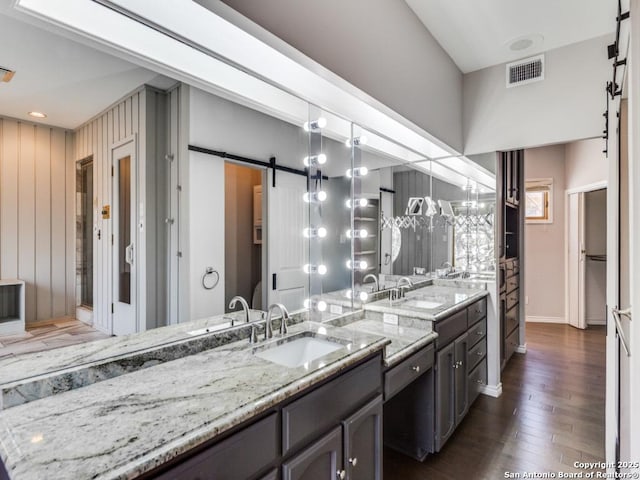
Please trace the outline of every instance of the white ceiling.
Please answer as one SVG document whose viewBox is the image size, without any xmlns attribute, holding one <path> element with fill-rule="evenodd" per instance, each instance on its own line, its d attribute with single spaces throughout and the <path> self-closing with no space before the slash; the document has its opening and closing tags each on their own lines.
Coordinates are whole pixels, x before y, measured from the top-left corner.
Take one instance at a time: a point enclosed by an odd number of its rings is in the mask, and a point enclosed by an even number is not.
<svg viewBox="0 0 640 480">
<path fill-rule="evenodd" d="M 615 31 L 616 2 L 609 0 L 477 0 L 470 1 L 454 0 L 405 0 L 431 33 L 464 73 L 511 61 L 574 43 L 608 34 Z M 530 35 L 542 36 L 542 40 L 528 49 L 514 52 L 508 47 L 513 40 Z"/>
<path fill-rule="evenodd" d="M 17 71 L 10 83 L 0 83 L 0 115 L 72 129 L 80 125 L 97 114 L 132 90 L 156 77 L 156 73 L 71 40 L 5 15 L 0 14 L 0 28 L 4 39 L 0 54 L 0 66 Z M 33 110 L 47 113 L 47 119 L 38 120 L 28 116 L 28 112 Z"/>
</svg>

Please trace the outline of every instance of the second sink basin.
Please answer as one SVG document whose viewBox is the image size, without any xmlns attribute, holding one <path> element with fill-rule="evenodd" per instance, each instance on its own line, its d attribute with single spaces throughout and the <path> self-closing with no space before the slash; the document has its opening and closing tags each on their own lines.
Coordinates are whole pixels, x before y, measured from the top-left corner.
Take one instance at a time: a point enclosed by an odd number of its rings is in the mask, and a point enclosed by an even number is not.
<svg viewBox="0 0 640 480">
<path fill-rule="evenodd" d="M 429 309 L 433 309 L 438 307 L 442 305 L 442 303 L 432 301 L 424 300 L 418 300 L 408 299 L 402 303 L 407 306 L 419 308 Z"/>
<path fill-rule="evenodd" d="M 256 351 L 255 355 L 260 358 L 281 365 L 292 368 L 298 367 L 345 347 L 342 344 L 313 336 L 305 335 L 303 333 L 272 346 L 267 346 L 263 349 Z"/>
</svg>

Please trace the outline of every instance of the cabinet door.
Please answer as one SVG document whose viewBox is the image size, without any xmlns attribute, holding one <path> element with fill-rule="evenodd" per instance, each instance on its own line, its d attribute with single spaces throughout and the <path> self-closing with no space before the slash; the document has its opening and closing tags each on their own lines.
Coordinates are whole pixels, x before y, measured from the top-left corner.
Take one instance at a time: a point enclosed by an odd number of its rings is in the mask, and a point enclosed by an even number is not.
<svg viewBox="0 0 640 480">
<path fill-rule="evenodd" d="M 455 343 L 452 342 L 437 353 L 436 378 L 436 404 L 435 408 L 436 416 L 436 451 L 440 450 L 446 441 L 453 432 L 456 426 L 455 407 L 455 357 Z"/>
<path fill-rule="evenodd" d="M 348 419 L 343 422 L 344 432 L 344 458 L 343 462 L 349 480 L 382 480 L 382 398 L 378 397 L 362 408 Z"/>
<path fill-rule="evenodd" d="M 455 423 L 457 427 L 468 411 L 468 344 L 468 336 L 466 332 L 454 341 L 455 355 Z"/>
<path fill-rule="evenodd" d="M 283 476 L 283 480 L 334 480 L 341 477 L 340 473 L 343 472 L 342 463 L 342 427 L 337 427 L 328 434 L 294 457 L 282 465 Z M 342 478 L 346 477 L 343 473 Z"/>
</svg>

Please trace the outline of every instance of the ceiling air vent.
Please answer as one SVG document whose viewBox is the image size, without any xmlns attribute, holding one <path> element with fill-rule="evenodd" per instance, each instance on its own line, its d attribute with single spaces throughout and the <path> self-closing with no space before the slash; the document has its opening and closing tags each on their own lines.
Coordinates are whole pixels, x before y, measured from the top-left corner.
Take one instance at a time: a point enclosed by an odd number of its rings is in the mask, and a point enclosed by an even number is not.
<svg viewBox="0 0 640 480">
<path fill-rule="evenodd" d="M 506 67 L 506 86 L 509 88 L 543 80 L 544 80 L 544 55 L 539 55 L 507 64 Z"/>
<path fill-rule="evenodd" d="M 0 82 L 9 82 L 13 77 L 15 73 L 15 72 L 5 68 L 1 67 L 0 68 Z"/>
</svg>

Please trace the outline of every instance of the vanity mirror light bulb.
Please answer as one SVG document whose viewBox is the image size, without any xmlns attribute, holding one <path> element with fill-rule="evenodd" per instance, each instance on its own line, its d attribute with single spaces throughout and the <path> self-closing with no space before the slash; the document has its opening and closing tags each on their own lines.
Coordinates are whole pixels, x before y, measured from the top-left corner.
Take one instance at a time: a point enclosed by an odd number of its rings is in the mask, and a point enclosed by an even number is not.
<svg viewBox="0 0 640 480">
<path fill-rule="evenodd" d="M 366 301 L 368 298 L 368 293 L 364 291 L 359 291 L 361 292 L 356 292 L 356 297 L 361 301 Z M 352 299 L 354 295 L 353 296 L 353 291 L 349 289 L 346 293 L 346 297 L 350 299 Z"/>
<path fill-rule="evenodd" d="M 303 159 L 303 162 L 306 167 L 313 166 L 323 165 L 327 162 L 327 158 L 326 154 L 322 153 L 321 153 L 317 155 L 307 156 Z"/>
<path fill-rule="evenodd" d="M 366 176 L 368 173 L 368 168 L 363 166 L 363 167 L 354 168 L 353 170 L 349 168 L 346 172 L 346 176 L 349 178 L 354 177 L 359 177 Z"/>
<path fill-rule="evenodd" d="M 355 262 L 355 266 L 353 265 L 351 260 L 347 260 L 346 264 L 347 268 L 351 269 L 355 269 L 364 270 L 368 267 L 368 263 L 366 261 L 362 260 L 356 260 Z"/>
<path fill-rule="evenodd" d="M 315 202 L 324 202 L 327 198 L 327 194 L 326 192 L 321 190 L 322 191 L 312 192 L 307 192 L 303 194 L 303 198 L 304 202 L 308 203 Z"/>
<path fill-rule="evenodd" d="M 317 301 L 319 300 L 312 299 L 306 298 L 308 299 L 305 299 L 303 304 L 304 308 L 316 310 L 322 312 L 326 310 L 327 308 L 327 303 L 322 300 Z"/>
<path fill-rule="evenodd" d="M 358 198 L 360 199 L 355 199 L 355 203 L 356 207 L 366 207 L 368 204 L 368 199 L 364 198 Z M 352 201 L 351 199 L 347 199 L 345 203 L 347 207 L 348 208 L 352 208 Z"/>
<path fill-rule="evenodd" d="M 308 264 L 304 265 L 303 270 L 306 274 L 314 273 L 318 273 L 320 275 L 325 275 L 327 272 L 327 267 L 324 265 L 315 265 Z"/>
<path fill-rule="evenodd" d="M 365 145 L 368 143 L 368 139 L 365 135 L 361 135 L 361 136 L 353 138 L 353 145 L 358 146 Z M 352 139 L 347 139 L 345 142 L 346 147 L 351 147 L 352 145 Z"/>
<path fill-rule="evenodd" d="M 316 130 L 320 129 L 325 128 L 327 124 L 327 120 L 323 117 L 319 117 L 318 119 L 310 122 L 305 122 L 303 125 L 304 131 L 308 132 L 312 130 Z"/>
<path fill-rule="evenodd" d="M 324 227 L 319 227 L 317 228 L 304 228 L 303 233 L 304 237 L 309 238 L 315 238 L 313 237 L 323 238 L 327 236 L 327 229 Z"/>
<path fill-rule="evenodd" d="M 369 232 L 365 229 L 361 229 L 359 230 L 354 230 L 356 231 L 348 230 L 346 234 L 348 238 L 354 238 L 352 237 L 359 238 L 367 238 Z"/>
</svg>

